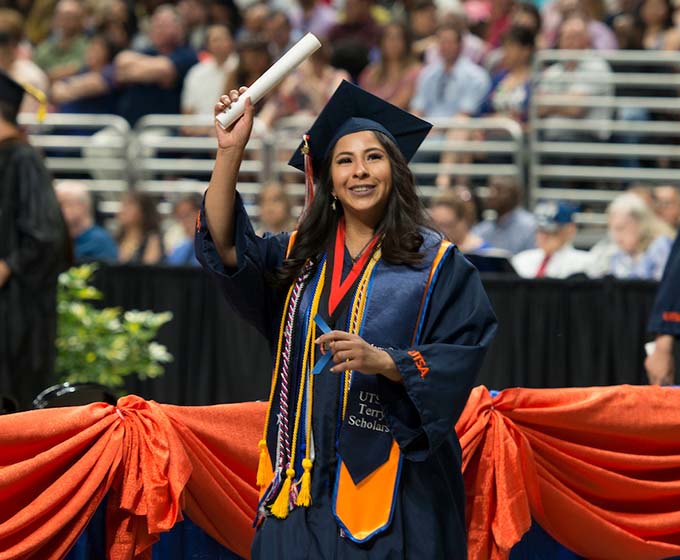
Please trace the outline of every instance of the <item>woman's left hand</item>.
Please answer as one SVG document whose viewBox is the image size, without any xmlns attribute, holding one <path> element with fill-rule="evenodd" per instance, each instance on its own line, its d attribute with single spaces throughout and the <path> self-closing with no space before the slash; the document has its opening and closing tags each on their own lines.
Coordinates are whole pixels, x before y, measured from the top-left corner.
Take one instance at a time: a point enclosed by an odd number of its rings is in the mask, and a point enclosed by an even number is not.
<svg viewBox="0 0 680 560">
<path fill-rule="evenodd" d="M 332 367 L 330 371 L 335 373 L 347 370 L 356 370 L 366 374 L 380 374 L 393 381 L 397 382 L 401 381 L 401 376 L 391 356 L 384 350 L 370 344 L 359 336 L 342 331 L 334 330 L 319 337 L 315 343 L 320 345 L 322 355 L 331 350 L 333 357 L 333 361 L 336 365 Z"/>
</svg>

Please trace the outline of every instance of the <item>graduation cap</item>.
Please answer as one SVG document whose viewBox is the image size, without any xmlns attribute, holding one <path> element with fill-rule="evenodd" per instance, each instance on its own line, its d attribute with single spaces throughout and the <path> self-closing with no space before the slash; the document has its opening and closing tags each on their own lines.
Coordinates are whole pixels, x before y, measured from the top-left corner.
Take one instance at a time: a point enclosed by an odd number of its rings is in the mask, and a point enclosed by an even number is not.
<svg viewBox="0 0 680 560">
<path fill-rule="evenodd" d="M 548 202 L 539 202 L 534 210 L 534 214 L 536 218 L 538 228 L 545 231 L 555 231 L 561 227 L 574 222 L 574 214 L 578 211 L 576 207 L 564 202 L 558 201 L 550 201 Z"/>
<path fill-rule="evenodd" d="M 16 124 L 16 120 L 25 92 L 37 99 L 40 105 L 37 117 L 39 121 L 43 120 L 46 113 L 47 100 L 44 93 L 36 88 L 28 84 L 20 84 L 7 75 L 4 71 L 0 71 L 0 101 L 6 104 L 10 109 L 13 116 L 10 120 L 12 124 Z"/>
<path fill-rule="evenodd" d="M 318 176 L 313 169 L 320 169 L 321 164 L 331 151 L 338 140 L 345 135 L 366 130 L 383 132 L 395 143 L 407 161 L 411 159 L 432 128 L 431 124 L 344 80 L 343 80 L 329 100 L 307 133 L 289 161 L 289 165 L 305 172 L 307 185 L 306 208 L 313 198 L 313 179 Z"/>
</svg>

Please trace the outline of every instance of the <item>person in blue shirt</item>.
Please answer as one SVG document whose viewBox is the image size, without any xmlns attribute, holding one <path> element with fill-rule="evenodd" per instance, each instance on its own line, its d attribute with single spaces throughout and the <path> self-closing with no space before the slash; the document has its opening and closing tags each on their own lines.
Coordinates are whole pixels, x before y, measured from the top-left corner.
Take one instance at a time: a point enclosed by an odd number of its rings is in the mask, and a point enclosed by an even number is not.
<svg viewBox="0 0 680 560">
<path fill-rule="evenodd" d="M 201 266 L 196 258 L 194 247 L 194 241 L 195 225 L 198 212 L 201 207 L 201 198 L 199 194 L 194 194 L 183 197 L 175 204 L 173 213 L 175 219 L 180 226 L 185 236 L 171 251 L 166 258 L 166 264 L 177 266 Z"/>
<path fill-rule="evenodd" d="M 184 79 L 190 68 L 199 62 L 194 50 L 186 44 L 184 24 L 176 9 L 172 6 L 165 4 L 157 8 L 150 20 L 149 37 L 152 46 L 140 52 L 126 50 L 118 54 L 114 59 L 115 79 L 121 90 L 118 101 L 118 113 L 122 116 L 133 126 L 142 117 L 148 114 L 181 114 L 181 95 Z"/>
<path fill-rule="evenodd" d="M 55 189 L 68 228 L 69 234 L 73 241 L 74 256 L 76 261 L 106 261 L 115 262 L 118 257 L 118 247 L 112 236 L 103 228 L 95 224 L 92 197 L 85 182 L 68 180 L 57 183 Z"/>
<path fill-rule="evenodd" d="M 472 233 L 482 238 L 486 243 L 492 247 L 506 250 L 513 254 L 535 248 L 536 218 L 520 205 L 522 194 L 519 183 L 516 178 L 496 176 L 489 179 L 489 195 L 486 201 L 486 207 L 496 213 L 495 217 L 487 219 L 479 223 L 473 228 Z"/>
<path fill-rule="evenodd" d="M 256 236 L 235 184 L 252 125 L 253 109 L 247 102 L 245 115 L 226 131 L 216 126 L 218 149 L 212 177 L 197 225 L 196 254 L 236 311 L 269 339 L 274 375 L 262 438 L 257 482 L 262 492 L 251 558 L 335 558 L 342 560 L 437 558 L 466 558 L 465 492 L 461 470 L 461 449 L 453 427 L 465 405 L 486 350 L 495 333 L 496 320 L 476 270 L 455 247 L 430 228 L 408 164 L 432 125 L 345 81 L 332 96 L 289 163 L 306 174 L 309 197 L 296 231 Z M 222 97 L 215 113 L 237 101 L 245 88 Z"/>
</svg>

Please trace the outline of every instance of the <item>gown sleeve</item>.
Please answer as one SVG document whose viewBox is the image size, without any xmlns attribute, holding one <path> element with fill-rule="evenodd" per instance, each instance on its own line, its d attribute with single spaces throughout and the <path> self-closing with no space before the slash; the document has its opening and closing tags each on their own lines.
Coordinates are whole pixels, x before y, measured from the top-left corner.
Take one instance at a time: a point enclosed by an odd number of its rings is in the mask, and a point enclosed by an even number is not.
<svg viewBox="0 0 680 560">
<path fill-rule="evenodd" d="M 680 338 L 680 235 L 678 235 L 671 250 L 656 297 L 648 328 L 650 332 L 657 334 L 668 334 Z"/>
<path fill-rule="evenodd" d="M 395 383 L 382 376 L 378 376 L 381 398 L 390 430 L 407 459 L 418 461 L 424 460 L 434 452 L 442 442 L 452 434 L 456 423 L 465 406 L 487 349 L 495 334 L 497 322 L 476 270 L 456 249 L 449 253 L 436 279 L 419 344 L 411 349 L 386 349 L 393 359 L 403 379 L 403 383 Z"/>
<path fill-rule="evenodd" d="M 27 146 L 19 149 L 17 156 L 14 161 L 18 200 L 16 222 L 18 232 L 17 243 L 5 260 L 15 277 L 20 278 L 25 286 L 38 289 L 48 276 L 63 269 L 66 252 L 66 232 L 59 205 L 51 183 L 51 179 L 47 170 L 36 152 Z"/>
<path fill-rule="evenodd" d="M 237 266 L 233 268 L 225 267 L 217 251 L 208 229 L 204 204 L 200 211 L 195 238 L 195 250 L 197 258 L 203 267 L 217 282 L 225 298 L 241 317 L 253 325 L 272 342 L 273 326 L 277 321 L 285 293 L 281 290 L 270 286 L 264 275 L 274 272 L 282 263 L 285 257 L 290 234 L 285 232 L 277 235 L 266 234 L 261 237 L 255 234 L 241 198 L 237 192 L 235 203 L 235 211 L 234 239 L 237 255 Z"/>
</svg>

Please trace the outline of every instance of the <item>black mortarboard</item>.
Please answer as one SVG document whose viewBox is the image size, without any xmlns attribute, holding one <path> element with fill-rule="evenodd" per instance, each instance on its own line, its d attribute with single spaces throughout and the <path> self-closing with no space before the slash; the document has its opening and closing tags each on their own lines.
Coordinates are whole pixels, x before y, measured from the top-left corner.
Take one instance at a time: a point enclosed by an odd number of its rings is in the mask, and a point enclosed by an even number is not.
<svg viewBox="0 0 680 560">
<path fill-rule="evenodd" d="M 16 115 L 18 114 L 20 106 L 22 102 L 25 91 L 22 86 L 11 78 L 4 72 L 0 71 L 0 100 L 7 105 L 14 117 L 10 120 L 14 125 L 16 122 Z"/>
<path fill-rule="evenodd" d="M 431 124 L 348 82 L 343 80 L 329 100 L 307 133 L 310 154 L 315 174 L 320 170 L 322 162 L 340 137 L 353 133 L 366 130 L 382 131 L 395 142 L 407 161 L 411 159 L 431 129 Z M 306 144 L 303 140 L 288 163 L 301 171 L 305 171 L 303 150 Z"/>
</svg>

